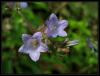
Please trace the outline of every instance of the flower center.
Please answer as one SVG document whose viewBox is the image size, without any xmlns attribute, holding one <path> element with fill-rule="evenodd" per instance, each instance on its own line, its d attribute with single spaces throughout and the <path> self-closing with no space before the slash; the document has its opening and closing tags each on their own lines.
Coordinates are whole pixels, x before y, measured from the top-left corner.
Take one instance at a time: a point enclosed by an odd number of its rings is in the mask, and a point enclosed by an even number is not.
<svg viewBox="0 0 100 76">
<path fill-rule="evenodd" d="M 32 43 L 31 41 L 33 48 L 37 48 L 39 43 L 37 39 L 33 39 L 35 40 L 32 40 Z"/>
<path fill-rule="evenodd" d="M 56 26 L 54 24 L 51 28 L 52 31 L 56 30 Z"/>
</svg>

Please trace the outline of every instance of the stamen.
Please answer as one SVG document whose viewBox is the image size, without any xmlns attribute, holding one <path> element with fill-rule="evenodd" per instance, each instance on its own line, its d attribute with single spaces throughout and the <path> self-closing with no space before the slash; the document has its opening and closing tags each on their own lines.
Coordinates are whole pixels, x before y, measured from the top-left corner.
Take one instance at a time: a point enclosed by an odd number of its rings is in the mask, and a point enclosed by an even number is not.
<svg viewBox="0 0 100 76">
<path fill-rule="evenodd" d="M 56 30 L 56 26 L 54 25 L 52 26 L 51 27 L 52 32 L 53 31 Z"/>
<path fill-rule="evenodd" d="M 38 47 L 38 43 L 39 44 L 37 39 L 33 39 L 35 40 L 32 40 L 32 45 L 34 48 Z"/>
</svg>

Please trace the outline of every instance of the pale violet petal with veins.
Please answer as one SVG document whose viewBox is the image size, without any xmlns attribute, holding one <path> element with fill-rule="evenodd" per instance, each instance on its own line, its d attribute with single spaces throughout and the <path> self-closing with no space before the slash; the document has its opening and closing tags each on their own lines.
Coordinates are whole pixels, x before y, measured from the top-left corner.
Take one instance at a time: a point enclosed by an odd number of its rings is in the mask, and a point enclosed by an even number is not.
<svg viewBox="0 0 100 76">
<path fill-rule="evenodd" d="M 31 35 L 26 34 L 22 34 L 22 38 L 23 42 L 27 42 L 28 39 L 30 39 Z"/>
<path fill-rule="evenodd" d="M 63 30 L 58 31 L 60 30 L 58 30 L 57 34 L 59 35 L 57 36 L 62 36 L 63 37 L 67 36 L 67 33 Z"/>
<path fill-rule="evenodd" d="M 30 58 L 34 61 L 35 61 L 35 62 L 39 60 L 40 54 L 40 52 L 34 51 L 33 51 L 29 53 Z"/>
<path fill-rule="evenodd" d="M 40 52 L 47 52 L 48 50 L 48 48 L 46 44 L 42 43 L 41 44 L 37 50 Z"/>
<path fill-rule="evenodd" d="M 50 16 L 49 20 L 49 24 L 53 25 L 57 23 L 55 22 L 58 22 L 58 18 L 57 17 L 53 12 Z"/>
<path fill-rule="evenodd" d="M 43 39 L 42 38 L 42 33 L 40 32 L 38 32 L 36 33 L 31 37 L 38 39 L 39 40 Z"/>
<path fill-rule="evenodd" d="M 64 20 L 61 20 L 58 22 L 59 28 L 64 29 L 68 26 L 68 21 Z"/>
</svg>

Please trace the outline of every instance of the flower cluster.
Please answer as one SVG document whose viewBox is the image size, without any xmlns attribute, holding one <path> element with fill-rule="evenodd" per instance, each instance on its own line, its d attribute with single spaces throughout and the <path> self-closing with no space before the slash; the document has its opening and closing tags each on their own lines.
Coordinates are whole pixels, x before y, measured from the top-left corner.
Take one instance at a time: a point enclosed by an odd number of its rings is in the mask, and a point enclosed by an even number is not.
<svg viewBox="0 0 100 76">
<path fill-rule="evenodd" d="M 48 47 L 46 43 L 42 42 L 43 37 L 42 32 L 36 32 L 36 33 L 31 36 L 31 35 L 26 34 L 22 34 L 22 39 L 24 44 L 19 48 L 19 52 L 25 53 L 29 55 L 32 60 L 35 61 L 39 60 L 40 54 L 40 52 L 47 52 L 48 51 Z M 51 14 L 49 19 L 47 20 L 45 24 L 46 24 L 46 29 L 44 31 L 44 35 L 45 33 L 47 37 L 50 38 L 56 38 L 58 36 L 64 37 L 68 35 L 67 34 L 64 30 L 68 25 L 68 21 L 64 20 L 58 20 L 57 16 L 53 13 L 54 14 Z M 74 42 L 70 42 L 69 46 L 74 45 L 78 44 L 77 43 L 77 41 L 72 41 Z"/>
</svg>

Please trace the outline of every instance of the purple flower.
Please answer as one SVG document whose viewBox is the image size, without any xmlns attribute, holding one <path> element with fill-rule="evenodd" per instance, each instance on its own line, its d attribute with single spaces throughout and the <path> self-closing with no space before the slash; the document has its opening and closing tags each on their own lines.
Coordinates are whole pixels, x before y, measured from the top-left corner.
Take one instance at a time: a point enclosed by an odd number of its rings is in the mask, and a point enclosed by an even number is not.
<svg viewBox="0 0 100 76">
<path fill-rule="evenodd" d="M 23 34 L 22 37 L 22 39 L 24 43 L 19 49 L 19 53 L 20 52 L 24 53 L 29 54 L 30 58 L 34 61 L 35 61 L 39 60 L 40 54 L 40 52 L 46 52 L 48 49 L 47 45 L 43 43 L 42 43 L 41 39 L 42 41 L 42 33 L 40 32 L 35 33 L 33 36 L 27 34 Z"/>
<path fill-rule="evenodd" d="M 20 7 L 22 8 L 26 8 L 28 6 L 27 2 L 20 2 Z"/>
<path fill-rule="evenodd" d="M 49 20 L 46 21 L 47 29 L 46 27 L 45 33 L 46 33 L 48 37 L 57 37 L 57 35 L 60 36 L 65 37 L 63 36 L 67 36 L 67 33 L 63 30 L 67 27 L 68 23 L 66 20 L 58 20 L 58 19 L 55 14 L 51 14 Z"/>
</svg>

